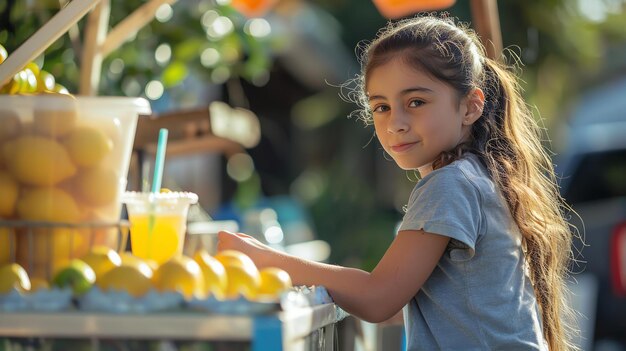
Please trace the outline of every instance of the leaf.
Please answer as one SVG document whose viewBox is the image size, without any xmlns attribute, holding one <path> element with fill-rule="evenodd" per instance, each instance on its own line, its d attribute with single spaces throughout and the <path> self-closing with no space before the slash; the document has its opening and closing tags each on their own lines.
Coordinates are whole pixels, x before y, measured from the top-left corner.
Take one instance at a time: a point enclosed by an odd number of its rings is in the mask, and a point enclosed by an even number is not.
<svg viewBox="0 0 626 351">
<path fill-rule="evenodd" d="M 173 87 L 178 84 L 187 77 L 188 73 L 188 69 L 183 63 L 179 61 L 175 61 L 168 65 L 165 69 L 162 74 L 162 82 L 165 88 Z"/>
</svg>

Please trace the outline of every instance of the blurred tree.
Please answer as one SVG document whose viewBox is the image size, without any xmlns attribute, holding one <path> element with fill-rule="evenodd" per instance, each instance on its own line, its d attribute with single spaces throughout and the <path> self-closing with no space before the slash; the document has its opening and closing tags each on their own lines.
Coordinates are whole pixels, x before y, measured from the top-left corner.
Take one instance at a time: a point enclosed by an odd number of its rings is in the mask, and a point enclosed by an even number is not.
<svg viewBox="0 0 626 351">
<path fill-rule="evenodd" d="M 219 4 L 213 1 L 186 0 L 177 2 L 172 6 L 165 4 L 158 9 L 155 20 L 139 30 L 133 38 L 105 58 L 102 68 L 102 77 L 99 91 L 100 95 L 112 95 L 145 96 L 145 86 L 153 80 L 170 92 L 183 84 L 191 77 L 203 83 L 220 85 L 231 80 L 244 79 L 256 85 L 263 85 L 267 82 L 272 61 L 272 52 L 281 44 L 272 37 L 269 23 L 263 19 L 248 19 L 228 5 Z M 68 1 L 62 0 L 26 1 L 0 0 L 0 40 L 10 53 L 53 16 Z M 81 37 L 86 20 L 82 19 L 63 36 L 49 47 L 35 62 L 56 76 L 58 81 L 69 88 L 70 92 L 76 92 L 80 65 Z M 109 24 L 111 28 L 144 3 L 140 0 L 130 0 L 126 1 L 112 0 Z M 177 99 L 184 99 L 183 94 L 179 92 Z M 153 96 L 147 95 L 155 101 L 160 95 Z M 234 91 L 231 98 L 239 98 Z M 240 99 L 239 104 L 245 104 L 244 100 Z"/>
</svg>

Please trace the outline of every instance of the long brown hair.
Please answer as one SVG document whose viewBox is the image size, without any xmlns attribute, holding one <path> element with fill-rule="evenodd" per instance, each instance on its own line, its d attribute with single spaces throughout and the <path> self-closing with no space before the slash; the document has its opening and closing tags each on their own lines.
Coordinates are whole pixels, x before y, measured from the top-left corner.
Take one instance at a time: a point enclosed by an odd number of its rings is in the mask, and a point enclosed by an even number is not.
<svg viewBox="0 0 626 351">
<path fill-rule="evenodd" d="M 509 66 L 486 57 L 484 49 L 475 33 L 467 27 L 447 17 L 440 18 L 428 15 L 391 23 L 381 31 L 375 40 L 365 47 L 361 59 L 362 71 L 359 77 L 357 90 L 349 97 L 360 105 L 360 117 L 371 124 L 371 115 L 367 102 L 366 89 L 368 73 L 399 54 L 409 65 L 450 85 L 457 91 L 459 100 L 476 88 L 481 88 L 485 94 L 485 104 L 482 116 L 472 125 L 471 136 L 467 142 L 443 153 L 433 164 L 434 169 L 442 167 L 461 157 L 466 152 L 474 152 L 484 164 L 503 195 L 524 239 L 524 250 L 530 275 L 541 311 L 544 336 L 551 350 L 566 350 L 575 348 L 569 340 L 573 313 L 566 303 L 566 279 L 571 256 L 572 233 L 564 217 L 567 207 L 560 196 L 551 159 L 541 141 L 542 131 L 522 96 L 516 76 Z"/>
</svg>

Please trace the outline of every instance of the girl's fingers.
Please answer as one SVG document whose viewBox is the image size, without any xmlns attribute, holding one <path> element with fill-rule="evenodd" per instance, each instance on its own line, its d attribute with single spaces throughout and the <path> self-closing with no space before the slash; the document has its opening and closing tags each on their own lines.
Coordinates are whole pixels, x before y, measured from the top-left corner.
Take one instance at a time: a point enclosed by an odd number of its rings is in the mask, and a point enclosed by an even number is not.
<svg viewBox="0 0 626 351">
<path fill-rule="evenodd" d="M 235 233 L 235 235 L 240 236 L 238 237 L 249 238 L 253 238 L 253 237 L 244 233 Z"/>
<path fill-rule="evenodd" d="M 218 238 L 225 237 L 231 235 L 235 235 L 234 233 L 227 231 L 223 230 L 218 232 Z"/>
<path fill-rule="evenodd" d="M 233 233 L 226 231 L 219 231 L 217 235 L 217 247 L 218 251 L 221 250 L 228 248 L 230 242 L 231 244 L 233 237 L 237 236 Z"/>
</svg>

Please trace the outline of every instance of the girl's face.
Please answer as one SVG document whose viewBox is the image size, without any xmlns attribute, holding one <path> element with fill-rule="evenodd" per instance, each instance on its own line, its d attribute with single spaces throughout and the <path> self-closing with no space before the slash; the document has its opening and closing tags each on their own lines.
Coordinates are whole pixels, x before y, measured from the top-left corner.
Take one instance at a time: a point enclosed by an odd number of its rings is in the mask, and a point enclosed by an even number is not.
<svg viewBox="0 0 626 351">
<path fill-rule="evenodd" d="M 431 165 L 441 152 L 452 149 L 469 136 L 471 123 L 467 124 L 468 105 L 466 99 L 459 100 L 458 95 L 452 87 L 438 80 L 432 78 L 424 72 L 415 69 L 405 63 L 399 56 L 370 71 L 367 80 L 367 90 L 369 102 L 373 117 L 376 134 L 385 151 L 391 155 L 400 168 L 407 170 L 418 169 L 423 177 L 431 170 Z"/>
</svg>

